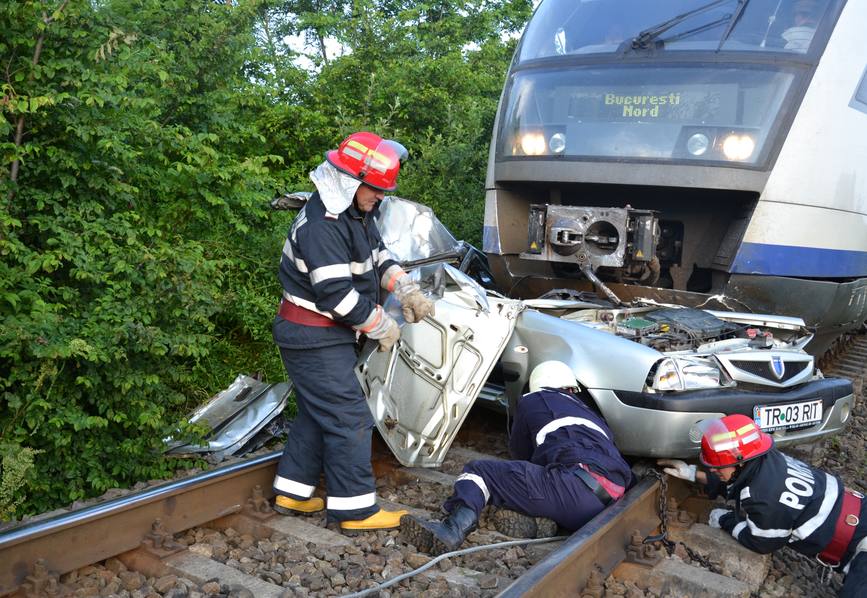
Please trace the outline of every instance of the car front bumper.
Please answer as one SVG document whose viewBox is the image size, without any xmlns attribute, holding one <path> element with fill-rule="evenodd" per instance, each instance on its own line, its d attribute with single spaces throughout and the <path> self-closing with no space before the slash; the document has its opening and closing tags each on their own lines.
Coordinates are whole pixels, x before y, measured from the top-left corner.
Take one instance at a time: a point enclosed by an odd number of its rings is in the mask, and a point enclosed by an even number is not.
<svg viewBox="0 0 867 598">
<path fill-rule="evenodd" d="M 809 427 L 793 430 L 779 430 L 771 433 L 778 446 L 808 442 L 840 431 L 848 419 L 854 405 L 853 387 L 850 381 L 838 377 L 812 381 L 785 392 L 747 392 L 734 389 L 716 389 L 671 393 L 651 393 L 587 389 L 616 435 L 615 442 L 624 454 L 636 456 L 689 458 L 696 456 L 700 449 L 700 433 L 694 424 L 703 420 L 739 412 L 753 419 L 753 407 L 760 405 L 781 405 L 819 399 L 823 400 L 823 416 L 821 421 Z"/>
</svg>

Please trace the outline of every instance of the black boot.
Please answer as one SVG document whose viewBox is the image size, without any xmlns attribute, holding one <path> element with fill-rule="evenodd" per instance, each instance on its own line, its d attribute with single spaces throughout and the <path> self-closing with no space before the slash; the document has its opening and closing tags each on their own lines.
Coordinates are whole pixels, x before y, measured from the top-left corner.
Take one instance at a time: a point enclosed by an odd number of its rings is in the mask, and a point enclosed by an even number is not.
<svg viewBox="0 0 867 598">
<path fill-rule="evenodd" d="M 535 517 L 504 508 L 497 508 L 489 515 L 488 520 L 498 532 L 508 536 L 519 538 L 540 538 L 556 536 L 558 528 L 557 523 L 550 519 L 542 517 Z"/>
<path fill-rule="evenodd" d="M 442 522 L 430 521 L 414 516 L 404 516 L 401 520 L 401 537 L 404 542 L 415 545 L 419 551 L 437 555 L 458 549 L 470 532 L 476 529 L 478 519 L 474 511 L 468 507 L 462 505 L 455 508 Z"/>
</svg>

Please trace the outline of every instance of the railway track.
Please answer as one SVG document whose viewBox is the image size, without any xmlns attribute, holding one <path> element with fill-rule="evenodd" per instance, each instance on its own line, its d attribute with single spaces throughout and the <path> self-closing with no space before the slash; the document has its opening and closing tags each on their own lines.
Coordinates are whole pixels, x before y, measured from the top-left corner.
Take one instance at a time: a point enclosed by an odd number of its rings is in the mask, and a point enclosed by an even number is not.
<svg viewBox="0 0 867 598">
<path fill-rule="evenodd" d="M 351 538 L 326 527 L 323 515 L 285 517 L 270 509 L 270 489 L 280 452 L 272 452 L 206 472 L 13 528 L 0 534 L 0 595 L 61 596 L 197 597 L 206 595 L 271 597 L 326 596 L 375 592 L 383 582 L 430 564 L 430 557 L 401 542 L 398 531 L 362 533 Z M 641 464 L 635 464 L 636 472 L 650 471 L 624 497 L 576 533 L 554 542 L 493 548 L 441 560 L 421 572 L 379 592 L 384 596 L 610 596 L 748 596 L 758 592 L 769 570 L 771 560 L 742 549 L 736 542 L 702 524 L 712 504 L 678 480 L 664 480 Z M 402 467 L 381 447 L 374 460 L 378 495 L 385 506 L 434 517 L 466 460 L 505 457 L 505 421 L 488 414 L 465 426 L 440 471 Z M 857 336 L 824 363 L 825 372 L 854 378 L 860 396 L 867 353 L 867 336 Z M 515 540 L 496 531 L 484 515 L 479 530 L 469 536 L 467 546 L 476 547 Z M 666 542 L 652 540 L 665 531 Z"/>
</svg>

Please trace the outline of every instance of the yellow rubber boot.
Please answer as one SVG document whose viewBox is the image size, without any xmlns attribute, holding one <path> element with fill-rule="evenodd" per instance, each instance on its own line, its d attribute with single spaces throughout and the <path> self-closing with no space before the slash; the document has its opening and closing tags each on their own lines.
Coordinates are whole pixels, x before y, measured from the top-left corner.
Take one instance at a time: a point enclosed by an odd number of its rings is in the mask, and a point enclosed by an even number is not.
<svg viewBox="0 0 867 598">
<path fill-rule="evenodd" d="M 277 512 L 288 515 L 299 513 L 312 513 L 320 511 L 324 509 L 324 503 L 323 499 L 317 497 L 313 497 L 303 501 L 297 500 L 281 495 L 277 495 L 275 501 L 274 508 Z"/>
<path fill-rule="evenodd" d="M 379 511 L 368 517 L 362 520 L 353 520 L 343 521 L 339 524 L 342 530 L 353 531 L 364 531 L 399 528 L 401 517 L 408 514 L 407 510 L 389 511 L 381 509 Z"/>
</svg>

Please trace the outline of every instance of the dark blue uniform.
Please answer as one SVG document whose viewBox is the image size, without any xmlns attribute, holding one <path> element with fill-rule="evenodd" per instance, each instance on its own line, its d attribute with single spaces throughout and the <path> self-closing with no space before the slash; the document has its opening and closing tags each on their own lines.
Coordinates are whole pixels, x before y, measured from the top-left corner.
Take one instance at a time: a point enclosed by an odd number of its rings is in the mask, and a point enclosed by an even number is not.
<svg viewBox="0 0 867 598">
<path fill-rule="evenodd" d="M 736 503 L 736 510 L 721 517 L 720 526 L 746 547 L 760 553 L 769 553 L 786 546 L 810 557 L 819 554 L 832 540 L 843 501 L 844 485 L 838 477 L 812 467 L 773 448 L 766 455 L 744 464 L 738 474 L 728 485 L 724 485 L 716 475 L 709 475 L 707 490 L 711 498 L 721 493 Z M 839 566 L 841 571 L 848 573 L 841 597 L 867 596 L 867 501 L 862 500 L 859 522 Z"/>
<path fill-rule="evenodd" d="M 363 331 L 375 318 L 382 288 L 390 287 L 389 280 L 402 271 L 385 248 L 373 219 L 376 212 L 361 214 L 353 205 L 340 214 L 328 213 L 318 194 L 314 193 L 296 218 L 284 245 L 279 274 L 283 292 L 283 300 L 321 320 L 315 326 L 287 320 L 279 316 L 274 320 L 273 335 L 288 374 L 295 386 L 298 412 L 291 428 L 274 483 L 274 492 L 298 500 L 311 498 L 324 470 L 326 481 L 328 518 L 335 521 L 360 520 L 378 511 L 371 465 L 371 433 L 374 423 L 353 369 L 357 358 L 355 350 L 356 331 Z"/>
<path fill-rule="evenodd" d="M 616 500 L 632 482 L 631 470 L 614 445 L 612 433 L 603 419 L 572 394 L 557 389 L 543 389 L 524 396 L 518 406 L 512 430 L 510 451 L 515 461 L 473 461 L 467 464 L 455 484 L 454 494 L 443 507 L 450 512 L 462 503 L 473 509 L 478 516 L 486 504 L 501 506 L 533 516 L 550 518 L 567 530 L 577 530 L 606 506 L 576 471 L 580 468 L 587 472 Z"/>
</svg>

